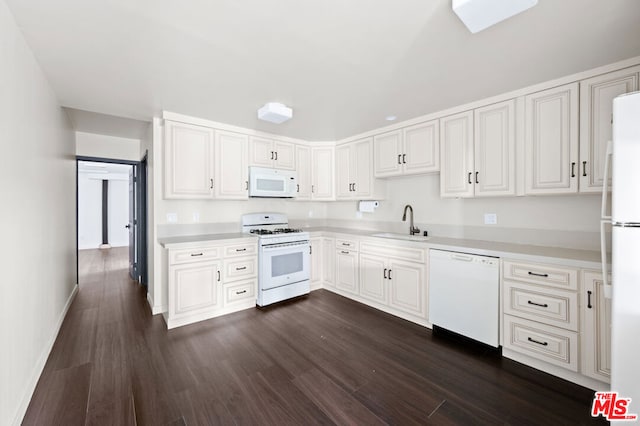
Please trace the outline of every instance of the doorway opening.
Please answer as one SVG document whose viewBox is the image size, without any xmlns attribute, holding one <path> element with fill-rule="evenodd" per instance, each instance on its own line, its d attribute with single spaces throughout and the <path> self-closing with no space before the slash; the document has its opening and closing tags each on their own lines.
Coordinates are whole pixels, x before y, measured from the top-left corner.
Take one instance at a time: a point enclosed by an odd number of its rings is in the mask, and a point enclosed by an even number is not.
<svg viewBox="0 0 640 426">
<path fill-rule="evenodd" d="M 109 266 L 101 265 L 99 269 L 105 273 L 110 268 L 121 269 L 126 268 L 131 279 L 136 281 L 146 289 L 147 285 L 147 213 L 147 159 L 146 154 L 141 162 L 77 156 L 76 169 L 77 174 L 76 185 L 77 205 L 76 212 L 76 246 L 78 253 L 77 271 L 79 284 L 82 278 L 91 277 L 91 262 L 109 262 Z M 81 273 L 81 260 L 90 264 L 83 264 Z"/>
</svg>

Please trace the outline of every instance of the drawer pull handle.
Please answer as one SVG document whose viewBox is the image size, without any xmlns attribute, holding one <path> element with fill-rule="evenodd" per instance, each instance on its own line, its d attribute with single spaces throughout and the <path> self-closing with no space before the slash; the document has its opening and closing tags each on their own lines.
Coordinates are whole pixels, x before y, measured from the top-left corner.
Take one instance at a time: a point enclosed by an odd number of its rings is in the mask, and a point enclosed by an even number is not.
<svg viewBox="0 0 640 426">
<path fill-rule="evenodd" d="M 236 252 L 242 252 L 248 250 L 245 248 L 241 248 L 243 249 L 236 249 Z"/>
<path fill-rule="evenodd" d="M 237 272 L 238 271 L 245 270 L 248 268 L 245 266 L 241 267 L 237 267 L 235 268 Z"/>
<path fill-rule="evenodd" d="M 533 302 L 530 300 L 528 300 L 528 304 L 545 308 L 549 307 L 548 306 L 548 304 L 542 304 L 534 302 Z"/>
<path fill-rule="evenodd" d="M 352 244 L 348 243 L 344 243 L 343 241 L 342 246 L 349 246 Z"/>
<path fill-rule="evenodd" d="M 349 252 L 347 251 L 341 251 L 342 254 L 349 254 Z"/>
<path fill-rule="evenodd" d="M 529 275 L 534 276 L 547 278 L 549 275 L 545 273 L 546 274 L 542 274 L 529 271 L 528 274 Z"/>
<path fill-rule="evenodd" d="M 238 295 L 243 294 L 247 292 L 247 290 L 243 290 L 241 291 L 237 291 L 236 294 Z"/>
<path fill-rule="evenodd" d="M 548 342 L 543 342 L 533 339 L 530 337 L 528 337 L 527 340 L 533 343 L 544 346 L 548 346 Z"/>
<path fill-rule="evenodd" d="M 193 253 L 189 255 L 193 257 L 199 256 L 203 256 L 203 253 Z"/>
</svg>

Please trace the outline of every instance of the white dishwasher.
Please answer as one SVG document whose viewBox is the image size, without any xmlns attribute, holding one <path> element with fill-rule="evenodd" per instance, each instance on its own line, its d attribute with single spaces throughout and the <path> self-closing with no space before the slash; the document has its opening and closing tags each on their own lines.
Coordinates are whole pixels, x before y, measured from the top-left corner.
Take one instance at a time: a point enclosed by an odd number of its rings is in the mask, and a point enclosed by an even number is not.
<svg viewBox="0 0 640 426">
<path fill-rule="evenodd" d="M 449 251 L 430 249 L 429 276 L 429 321 L 435 325 L 497 348 L 499 343 L 499 259 L 494 257 L 482 256 Z"/>
</svg>

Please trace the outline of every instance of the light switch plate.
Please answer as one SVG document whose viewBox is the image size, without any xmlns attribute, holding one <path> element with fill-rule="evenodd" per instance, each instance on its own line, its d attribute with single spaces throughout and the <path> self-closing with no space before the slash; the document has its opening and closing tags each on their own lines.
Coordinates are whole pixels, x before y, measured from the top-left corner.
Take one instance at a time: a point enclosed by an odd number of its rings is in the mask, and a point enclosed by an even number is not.
<svg viewBox="0 0 640 426">
<path fill-rule="evenodd" d="M 497 224 L 497 214 L 493 213 L 485 213 L 484 216 L 484 224 L 490 225 L 494 225 Z"/>
<path fill-rule="evenodd" d="M 175 223 L 178 221 L 178 217 L 177 213 L 167 213 L 166 215 L 167 223 Z"/>
</svg>

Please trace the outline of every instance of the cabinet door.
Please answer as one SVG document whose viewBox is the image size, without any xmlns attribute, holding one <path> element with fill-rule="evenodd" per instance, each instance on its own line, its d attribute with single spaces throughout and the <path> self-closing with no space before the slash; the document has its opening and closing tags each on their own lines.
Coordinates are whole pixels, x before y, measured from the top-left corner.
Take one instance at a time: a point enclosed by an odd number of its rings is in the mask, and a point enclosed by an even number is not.
<svg viewBox="0 0 640 426">
<path fill-rule="evenodd" d="M 354 294 L 358 294 L 358 253 L 352 251 L 339 249 L 336 251 L 335 262 L 335 281 L 337 289 Z"/>
<path fill-rule="evenodd" d="M 472 179 L 475 184 L 475 196 L 504 196 L 515 195 L 515 99 L 476 109 L 474 113 L 474 154 L 475 174 Z"/>
<path fill-rule="evenodd" d="M 354 198 L 361 198 L 371 196 L 373 191 L 372 154 L 372 138 L 352 143 L 351 156 L 352 181 L 353 185 L 352 187 Z"/>
<path fill-rule="evenodd" d="M 375 177 L 383 177 L 396 176 L 402 174 L 402 131 L 395 131 L 375 136 L 374 139 L 374 171 Z"/>
<path fill-rule="evenodd" d="M 404 139 L 404 150 L 402 160 L 405 175 L 429 173 L 440 171 L 440 159 L 439 148 L 440 144 L 439 133 L 439 124 L 438 120 L 433 120 L 428 122 L 413 126 L 403 129 Z"/>
<path fill-rule="evenodd" d="M 582 348 L 583 374 L 604 382 L 610 383 L 611 367 L 611 300 L 604 297 L 602 273 L 593 271 L 584 271 L 582 280 L 583 288 L 582 315 L 583 319 L 582 340 Z"/>
<path fill-rule="evenodd" d="M 359 262 L 360 270 L 360 278 L 359 276 L 360 286 L 359 290 L 361 296 L 370 300 L 383 304 L 387 304 L 388 297 L 387 290 L 389 283 L 387 272 L 388 270 L 385 258 L 379 256 L 364 254 L 360 254 Z"/>
<path fill-rule="evenodd" d="M 322 238 L 322 263 L 323 271 L 322 275 L 324 284 L 326 286 L 334 287 L 335 283 L 334 277 L 335 273 L 335 240 L 332 238 Z"/>
<path fill-rule="evenodd" d="M 336 199 L 350 199 L 352 196 L 352 187 L 351 172 L 352 168 L 351 164 L 352 160 L 351 151 L 351 144 L 343 145 L 336 148 L 335 164 L 336 170 Z"/>
<path fill-rule="evenodd" d="M 316 238 L 310 238 L 310 283 L 313 288 L 317 288 L 321 286 L 322 282 L 322 240 L 321 236 Z"/>
<path fill-rule="evenodd" d="M 249 150 L 249 165 L 263 167 L 272 168 L 275 157 L 275 154 L 273 146 L 273 140 L 259 137 L 250 137 Z"/>
<path fill-rule="evenodd" d="M 311 151 L 309 147 L 300 145 L 295 146 L 296 154 L 296 167 L 298 183 L 296 199 L 303 200 L 309 200 L 311 197 L 312 168 L 311 159 Z"/>
<path fill-rule="evenodd" d="M 274 154 L 274 167 L 280 169 L 291 170 L 295 170 L 295 145 L 291 143 L 280 141 L 275 141 L 273 145 Z"/>
<path fill-rule="evenodd" d="M 218 289 L 220 282 L 220 270 L 218 262 L 199 262 L 188 264 L 171 266 L 169 271 L 170 275 L 169 280 L 169 318 L 173 319 L 214 309 L 219 304 Z"/>
<path fill-rule="evenodd" d="M 532 94 L 525 97 L 525 194 L 548 194 L 571 193 L 577 192 L 578 184 L 578 82 Z"/>
<path fill-rule="evenodd" d="M 401 261 L 402 260 L 390 260 L 389 265 L 390 286 L 389 305 L 392 307 L 410 314 L 416 315 L 422 318 L 427 318 L 426 305 L 426 291 L 425 268 L 424 264 Z"/>
<path fill-rule="evenodd" d="M 205 199 L 213 197 L 214 161 L 214 131 L 210 128 L 169 121 L 165 121 L 165 174 L 164 178 L 165 188 L 164 192 L 165 198 L 178 199 Z"/>
<path fill-rule="evenodd" d="M 474 169 L 473 158 L 473 112 L 469 111 L 447 117 L 440 120 L 440 142 L 441 168 L 440 179 L 441 197 L 472 197 L 474 193 L 473 174 Z"/>
<path fill-rule="evenodd" d="M 216 182 L 214 183 L 216 198 L 225 199 L 248 199 L 248 169 L 247 160 L 248 140 L 247 136 L 230 132 L 216 131 Z"/>
<path fill-rule="evenodd" d="M 335 199 L 334 190 L 334 149 L 331 147 L 323 147 L 321 148 L 312 148 L 312 199 L 319 200 L 331 200 Z"/>
<path fill-rule="evenodd" d="M 580 192 L 601 192 L 603 184 L 604 162 L 607 143 L 612 139 L 613 99 L 622 94 L 638 90 L 638 78 L 639 66 L 595 77 L 580 82 Z M 609 188 L 611 184 L 609 179 Z"/>
</svg>

